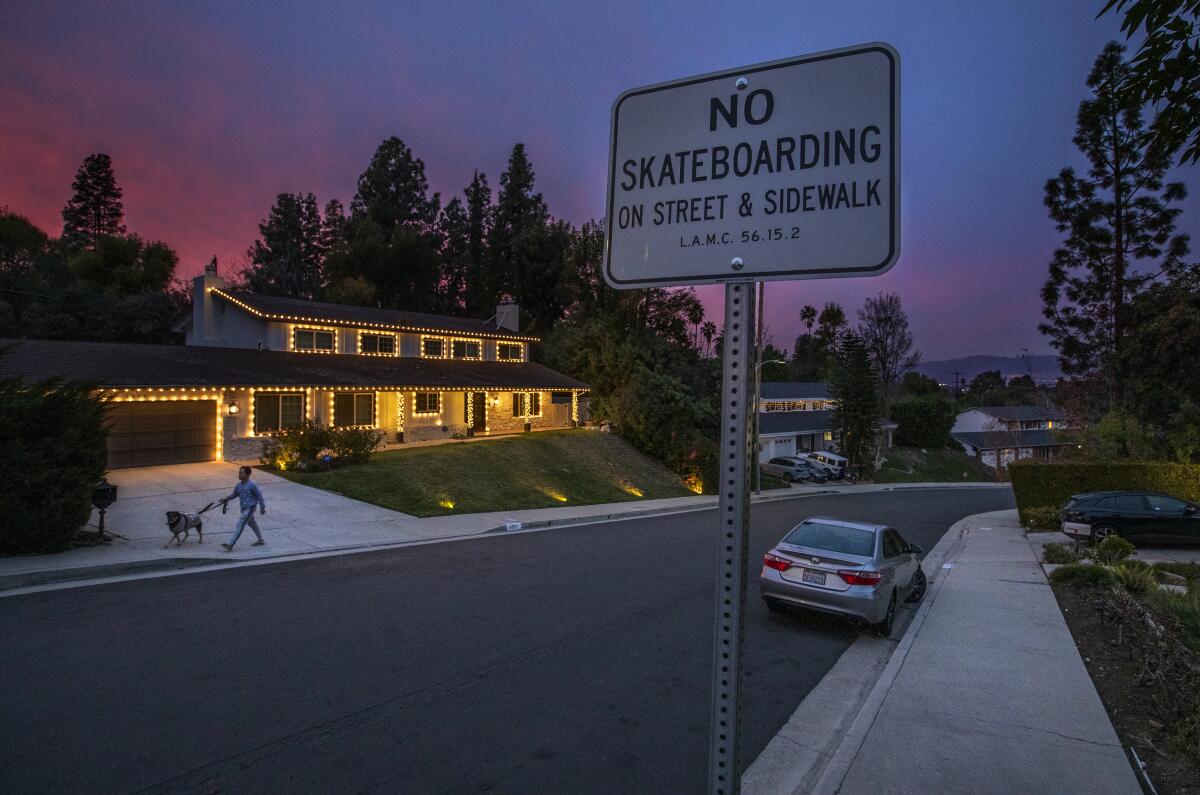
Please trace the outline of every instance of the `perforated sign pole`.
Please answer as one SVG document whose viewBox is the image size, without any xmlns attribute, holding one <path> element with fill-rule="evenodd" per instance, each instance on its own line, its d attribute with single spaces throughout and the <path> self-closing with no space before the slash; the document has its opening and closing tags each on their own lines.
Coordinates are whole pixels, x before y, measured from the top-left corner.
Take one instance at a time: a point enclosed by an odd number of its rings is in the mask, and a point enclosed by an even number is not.
<svg viewBox="0 0 1200 795">
<path fill-rule="evenodd" d="M 753 365 L 755 322 L 754 282 L 726 284 L 723 354 L 722 416 L 718 471 L 719 475 L 719 552 L 716 581 L 713 697 L 710 748 L 709 792 L 713 795 L 728 795 L 739 792 L 738 760 L 740 709 L 742 623 L 746 582 L 749 518 L 749 464 L 751 457 L 749 426 L 755 410 Z"/>
</svg>

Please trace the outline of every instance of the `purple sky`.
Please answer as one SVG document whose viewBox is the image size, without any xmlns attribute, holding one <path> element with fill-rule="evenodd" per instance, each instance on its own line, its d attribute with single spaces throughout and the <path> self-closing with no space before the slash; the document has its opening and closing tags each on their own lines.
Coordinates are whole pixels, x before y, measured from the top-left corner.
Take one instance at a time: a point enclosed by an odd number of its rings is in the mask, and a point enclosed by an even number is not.
<svg viewBox="0 0 1200 795">
<path fill-rule="evenodd" d="M 495 188 L 513 142 L 525 142 L 552 213 L 577 224 L 603 213 L 610 102 L 627 87 L 879 39 L 896 46 L 902 57 L 902 256 L 885 277 L 768 284 L 766 321 L 776 343 L 789 347 L 800 327 L 798 307 L 838 300 L 852 313 L 867 295 L 891 289 L 900 293 L 926 360 L 981 353 L 1049 352 L 1036 328 L 1047 261 L 1059 239 L 1042 208 L 1042 184 L 1065 165 L 1084 165 L 1070 141 L 1087 71 L 1104 42 L 1119 35 L 1116 17 L 1093 20 L 1102 0 L 994 3 L 791 2 L 774 4 L 464 3 L 409 9 L 400 3 L 282 4 L 272 11 L 245 2 L 173 4 L 9 1 L 0 25 L 0 202 L 57 234 L 73 174 L 87 153 L 112 154 L 130 229 L 173 245 L 181 255 L 180 275 L 192 275 L 215 252 L 227 266 L 240 262 L 277 192 L 310 192 L 349 203 L 357 177 L 382 138 L 397 134 L 425 161 L 432 188 L 447 197 L 460 192 L 476 168 L 487 172 Z M 715 320 L 720 321 L 720 287 L 700 290 Z M 1198 202 L 1189 198 L 1180 229 L 1193 232 Z"/>
</svg>

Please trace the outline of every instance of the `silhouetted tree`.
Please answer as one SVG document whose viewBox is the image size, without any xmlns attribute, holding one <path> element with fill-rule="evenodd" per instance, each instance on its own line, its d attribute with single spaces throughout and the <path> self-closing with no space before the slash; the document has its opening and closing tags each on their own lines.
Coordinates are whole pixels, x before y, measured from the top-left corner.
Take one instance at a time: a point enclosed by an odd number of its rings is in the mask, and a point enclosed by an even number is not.
<svg viewBox="0 0 1200 795">
<path fill-rule="evenodd" d="M 1045 185 L 1045 203 L 1058 230 L 1066 234 L 1063 246 L 1055 252 L 1042 293 L 1045 322 L 1038 327 L 1058 352 L 1064 374 L 1086 376 L 1101 375 L 1106 383 L 1110 402 L 1118 398 L 1121 380 L 1117 359 L 1126 330 L 1126 306 L 1131 296 L 1157 273 L 1177 273 L 1188 253 L 1188 236 L 1173 234 L 1179 209 L 1168 205 L 1186 197 L 1182 183 L 1164 184 L 1164 175 L 1171 162 L 1166 151 L 1146 145 L 1140 104 L 1119 90 L 1131 74 L 1121 45 L 1112 41 L 1101 52 L 1086 82 L 1093 96 L 1080 104 L 1074 142 L 1091 163 L 1087 177 L 1081 177 L 1068 167 Z M 1154 269 L 1150 274 L 1134 272 L 1135 263 L 1143 260 Z"/>
<path fill-rule="evenodd" d="M 899 295 L 895 293 L 882 293 L 874 298 L 867 298 L 858 314 L 859 321 L 858 333 L 876 366 L 884 393 L 885 399 L 891 396 L 900 377 L 919 362 L 921 353 L 913 350 L 913 338 L 908 326 L 908 318 L 902 307 Z"/>
<path fill-rule="evenodd" d="M 72 184 L 74 194 L 62 211 L 64 223 L 62 238 L 65 244 L 73 248 L 95 248 L 101 237 L 124 235 L 122 193 L 116 183 L 111 160 L 108 154 L 98 153 L 87 157 L 79 169 Z"/>
<path fill-rule="evenodd" d="M 319 297 L 325 285 L 324 262 L 328 244 L 334 242 L 331 238 L 332 228 L 324 223 L 314 195 L 280 193 L 270 210 L 268 218 L 259 224 L 261 238 L 253 243 L 247 253 L 249 265 L 244 275 L 246 287 L 256 293 L 312 300 Z M 331 201 L 330 208 L 335 214 L 340 212 L 340 204 Z M 334 224 L 340 223 L 335 217 Z"/>
</svg>

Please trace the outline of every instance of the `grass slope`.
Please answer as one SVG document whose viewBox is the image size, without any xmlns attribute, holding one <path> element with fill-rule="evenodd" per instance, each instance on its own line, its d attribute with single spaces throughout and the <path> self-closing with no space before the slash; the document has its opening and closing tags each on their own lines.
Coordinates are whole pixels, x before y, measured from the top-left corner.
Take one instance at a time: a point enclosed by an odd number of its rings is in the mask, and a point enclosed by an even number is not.
<svg viewBox="0 0 1200 795">
<path fill-rule="evenodd" d="M 995 472 L 959 450 L 943 449 L 895 448 L 884 451 L 885 464 L 870 478 L 877 483 L 950 482 L 984 482 L 997 480 Z"/>
<path fill-rule="evenodd" d="M 398 511 L 422 517 L 452 514 L 580 505 L 693 495 L 672 472 L 612 434 L 585 430 L 564 430 L 472 442 L 384 451 L 373 455 L 371 462 L 324 472 L 279 472 L 284 478 Z"/>
</svg>

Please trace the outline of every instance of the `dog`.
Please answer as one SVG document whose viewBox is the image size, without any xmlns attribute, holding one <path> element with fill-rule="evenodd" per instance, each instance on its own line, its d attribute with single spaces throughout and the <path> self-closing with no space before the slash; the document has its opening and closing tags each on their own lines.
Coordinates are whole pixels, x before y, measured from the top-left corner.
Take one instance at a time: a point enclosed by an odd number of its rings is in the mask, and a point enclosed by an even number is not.
<svg viewBox="0 0 1200 795">
<path fill-rule="evenodd" d="M 168 529 L 173 537 L 163 548 L 170 547 L 172 539 L 178 547 L 188 539 L 191 530 L 195 529 L 198 535 L 199 543 L 203 543 L 203 524 L 200 513 L 182 513 L 178 511 L 166 511 Z"/>
<path fill-rule="evenodd" d="M 203 525 L 201 515 L 220 503 L 224 512 L 227 500 L 219 500 L 210 503 L 195 513 L 184 513 L 177 511 L 166 511 L 168 529 L 172 534 L 172 539 L 168 541 L 164 548 L 169 547 L 173 539 L 178 547 L 188 539 L 191 530 L 196 529 L 199 543 L 203 543 Z"/>
</svg>

